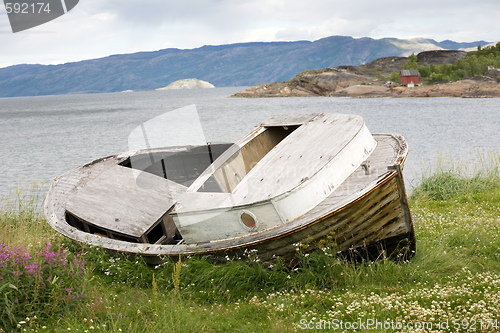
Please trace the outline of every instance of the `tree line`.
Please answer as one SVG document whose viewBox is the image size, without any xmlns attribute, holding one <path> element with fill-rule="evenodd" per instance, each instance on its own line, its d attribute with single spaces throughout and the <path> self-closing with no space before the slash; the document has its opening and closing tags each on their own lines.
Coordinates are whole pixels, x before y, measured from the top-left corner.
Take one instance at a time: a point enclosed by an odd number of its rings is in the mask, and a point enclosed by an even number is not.
<svg viewBox="0 0 500 333">
<path fill-rule="evenodd" d="M 418 69 L 421 78 L 426 78 L 429 83 L 454 81 L 470 77 L 481 76 L 488 70 L 488 67 L 500 68 L 500 41 L 494 46 L 489 46 L 482 48 L 478 46 L 477 51 L 468 52 L 465 58 L 457 60 L 455 64 L 447 64 L 437 65 L 417 62 L 417 57 L 414 53 L 408 57 L 408 61 L 404 65 L 404 69 Z"/>
</svg>

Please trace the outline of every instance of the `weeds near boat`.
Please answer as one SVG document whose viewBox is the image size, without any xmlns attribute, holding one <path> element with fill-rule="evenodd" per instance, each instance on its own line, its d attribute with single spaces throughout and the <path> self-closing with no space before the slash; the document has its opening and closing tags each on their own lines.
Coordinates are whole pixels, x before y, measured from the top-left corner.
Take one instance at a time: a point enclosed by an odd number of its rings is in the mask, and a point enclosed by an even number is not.
<svg viewBox="0 0 500 333">
<path fill-rule="evenodd" d="M 302 331 L 301 323 L 337 320 L 350 321 L 369 319 L 403 324 L 402 332 L 418 332 L 406 325 L 424 321 L 434 324 L 433 328 L 418 331 L 438 331 L 435 325 L 449 319 L 451 331 L 465 332 L 475 322 L 476 331 L 499 331 L 490 320 L 498 319 L 500 303 L 500 186 L 493 181 L 485 192 L 481 186 L 444 200 L 433 200 L 433 195 L 414 196 L 409 203 L 414 220 L 418 251 L 410 261 L 396 262 L 386 259 L 354 263 L 338 256 L 332 244 L 323 243 L 313 246 L 321 251 L 311 251 L 311 245 L 296 244 L 300 260 L 295 267 L 288 268 L 279 260 L 269 268 L 258 261 L 255 251 L 244 253 L 241 260 L 228 259 L 224 264 L 212 265 L 210 257 L 183 257 L 175 275 L 173 270 L 179 263 L 178 258 L 152 268 L 140 258 L 112 257 L 99 248 L 85 247 L 61 238 L 52 230 L 32 221 L 18 218 L 14 227 L 4 225 L 10 221 L 2 215 L 0 230 L 9 230 L 9 234 L 0 234 L 0 241 L 11 246 L 21 246 L 23 232 L 28 236 L 24 247 L 41 252 L 49 242 L 70 254 L 85 259 L 83 274 L 86 299 L 48 318 L 41 319 L 38 314 L 22 316 L 18 323 L 22 328 L 32 328 L 56 332 L 79 331 L 139 332 L 148 331 L 254 331 L 281 332 Z M 452 318 L 460 320 L 458 329 L 454 329 Z"/>
<path fill-rule="evenodd" d="M 446 200 L 456 196 L 468 194 L 481 193 L 495 188 L 500 186 L 500 153 L 478 151 L 477 157 L 473 163 L 470 163 L 467 158 L 462 158 L 456 159 L 449 153 L 443 153 L 439 154 L 433 163 L 427 163 L 424 159 L 421 163 L 421 169 L 422 171 L 418 186 L 412 190 L 412 199 Z"/>
<path fill-rule="evenodd" d="M 84 260 L 79 254 L 75 256 L 62 252 L 53 252 L 50 242 L 43 251 L 35 252 L 24 247 L 14 248 L 0 243 L 0 291 L 2 295 L 0 299 L 1 317 L 0 321 L 3 327 L 10 329 L 20 325 L 21 321 L 26 318 L 37 318 L 42 321 L 52 316 L 75 308 L 80 298 L 84 299 L 86 295 L 84 289 L 83 271 L 84 267 Z"/>
<path fill-rule="evenodd" d="M 178 262 L 174 264 L 174 266 L 172 275 L 172 279 L 175 293 L 177 294 L 179 292 L 180 288 L 180 275 L 182 267 L 182 263 L 180 255 L 179 258 Z M 153 284 L 155 283 L 154 278 L 154 274 L 153 277 Z"/>
<path fill-rule="evenodd" d="M 42 248 L 49 242 L 54 243 L 54 233 L 41 214 L 44 191 L 44 182 L 34 182 L 28 185 L 22 181 L 15 189 L 11 189 L 9 194 L 0 198 L 0 242 L 13 246 L 21 246 L 25 244 L 37 243 L 43 241 Z"/>
<path fill-rule="evenodd" d="M 38 204 L 40 191 L 44 184 L 33 183 L 29 188 L 25 189 L 18 187 L 15 191 L 13 197 L 3 197 L 0 213 L 0 315 L 0 325 L 8 331 L 22 326 L 27 327 L 37 327 L 39 322 L 73 309 L 81 300 L 86 298 L 83 274 L 84 270 L 84 259 L 78 254 L 73 254 L 59 249 L 59 245 L 53 246 L 50 242 L 50 237 L 44 238 L 45 234 L 51 233 L 40 213 Z M 37 243 L 31 242 L 36 239 Z"/>
</svg>

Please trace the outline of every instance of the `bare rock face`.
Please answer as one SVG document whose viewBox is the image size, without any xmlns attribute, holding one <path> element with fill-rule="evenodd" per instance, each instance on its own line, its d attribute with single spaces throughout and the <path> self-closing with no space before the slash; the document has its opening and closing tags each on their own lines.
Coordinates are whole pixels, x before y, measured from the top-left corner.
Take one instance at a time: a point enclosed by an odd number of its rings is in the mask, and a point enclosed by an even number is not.
<svg viewBox="0 0 500 333">
<path fill-rule="evenodd" d="M 365 73 L 354 66 L 341 66 L 337 68 L 328 68 L 321 70 L 316 70 L 306 71 L 300 74 L 289 82 L 283 83 L 270 83 L 252 87 L 233 95 L 235 97 L 288 97 L 293 96 L 297 97 L 302 96 L 334 96 L 338 95 L 337 93 L 348 87 L 358 85 L 366 85 L 366 82 L 373 82 L 373 73 L 369 71 Z M 346 95 L 343 91 L 340 95 Z M 382 85 L 382 81 L 378 84 Z"/>
<path fill-rule="evenodd" d="M 463 51 L 447 50 L 435 50 L 431 51 L 427 51 L 421 52 L 417 55 L 417 61 L 420 63 L 425 63 L 438 65 L 443 64 L 455 64 L 458 59 L 462 59 L 466 57 L 467 52 Z"/>
<path fill-rule="evenodd" d="M 404 64 L 408 59 L 407 57 L 400 57 L 393 56 L 389 57 L 385 57 L 374 60 L 364 66 L 368 69 L 376 69 L 383 70 L 390 73 L 393 71 L 397 72 L 402 69 Z"/>
<path fill-rule="evenodd" d="M 494 68 L 489 70 L 483 75 L 494 79 L 500 83 L 500 69 L 496 68 Z"/>
<path fill-rule="evenodd" d="M 340 97 L 449 97 L 477 98 L 492 97 L 500 97 L 500 85 L 498 79 L 485 76 L 466 79 L 448 83 L 443 83 L 426 86 L 417 86 L 412 88 L 408 88 L 403 86 L 393 88 L 382 85 L 370 84 L 360 84 L 359 81 L 338 81 L 330 75 L 324 75 L 324 78 L 319 78 L 305 77 L 301 84 L 293 87 L 286 83 L 272 83 L 253 87 L 232 96 L 235 97 L 296 97 L 317 96 Z"/>
<path fill-rule="evenodd" d="M 360 75 L 344 69 L 331 69 L 320 73 L 305 73 L 295 79 L 292 83 L 292 88 L 296 89 L 300 86 L 303 89 L 319 96 L 323 96 L 329 93 L 352 85 L 359 84 L 365 81 Z"/>
<path fill-rule="evenodd" d="M 379 86 L 359 85 L 346 88 L 337 92 L 331 96 L 369 97 L 454 97 L 473 98 L 496 97 L 500 96 L 500 85 L 493 79 L 486 77 L 479 77 L 469 79 L 461 80 L 449 83 L 445 83 L 426 86 L 419 86 L 412 88 L 402 87 L 390 88 Z"/>
</svg>

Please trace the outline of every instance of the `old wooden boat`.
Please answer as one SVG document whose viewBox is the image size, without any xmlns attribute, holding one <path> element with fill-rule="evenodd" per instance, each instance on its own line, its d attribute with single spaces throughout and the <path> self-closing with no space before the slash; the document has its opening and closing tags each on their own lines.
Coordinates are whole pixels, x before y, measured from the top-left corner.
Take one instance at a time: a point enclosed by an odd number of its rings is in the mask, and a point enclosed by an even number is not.
<svg viewBox="0 0 500 333">
<path fill-rule="evenodd" d="M 337 250 L 362 252 L 374 257 L 387 255 L 402 247 L 409 253 L 414 252 L 415 244 L 414 230 L 405 192 L 402 170 L 408 151 L 404 138 L 394 134 L 371 134 L 361 116 L 338 114 L 295 114 L 270 117 L 234 144 L 215 144 L 161 148 L 126 152 L 96 160 L 67 172 L 52 182 L 45 203 L 44 210 L 47 221 L 57 231 L 74 240 L 129 254 L 139 254 L 151 259 L 163 256 L 210 254 L 217 256 L 238 256 L 245 250 L 253 249 L 264 262 L 277 257 L 290 258 L 297 252 L 297 243 L 312 243 L 333 235 Z"/>
</svg>

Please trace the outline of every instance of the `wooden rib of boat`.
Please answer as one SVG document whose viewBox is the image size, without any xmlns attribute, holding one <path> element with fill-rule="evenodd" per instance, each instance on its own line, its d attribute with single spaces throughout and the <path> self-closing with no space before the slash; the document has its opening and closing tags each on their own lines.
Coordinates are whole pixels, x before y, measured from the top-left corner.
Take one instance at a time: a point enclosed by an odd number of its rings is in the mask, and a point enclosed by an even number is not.
<svg viewBox="0 0 500 333">
<path fill-rule="evenodd" d="M 297 243 L 311 243 L 329 237 L 334 239 L 338 251 L 362 251 L 373 257 L 390 254 L 403 245 L 409 254 L 415 250 L 414 230 L 404 188 L 402 170 L 408 151 L 404 137 L 392 134 L 371 134 L 360 116 L 339 114 L 295 114 L 271 117 L 233 144 L 219 144 L 199 146 L 170 147 L 128 152 L 106 157 L 76 168 L 55 179 L 51 185 L 45 203 L 44 210 L 48 223 L 59 232 L 74 240 L 129 254 L 139 254 L 153 260 L 161 256 L 212 254 L 218 256 L 239 255 L 245 250 L 254 249 L 264 262 L 277 257 L 290 258 L 296 253 Z"/>
</svg>

